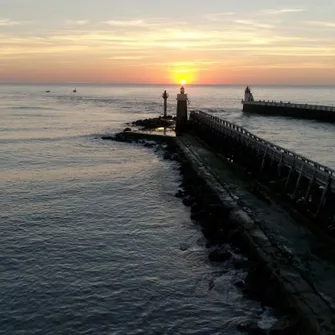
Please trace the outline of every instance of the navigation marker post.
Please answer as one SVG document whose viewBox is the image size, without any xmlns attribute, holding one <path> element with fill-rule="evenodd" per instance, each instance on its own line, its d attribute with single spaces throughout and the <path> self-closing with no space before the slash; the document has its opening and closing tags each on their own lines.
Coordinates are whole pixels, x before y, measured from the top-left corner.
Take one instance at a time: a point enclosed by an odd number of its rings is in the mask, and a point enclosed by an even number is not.
<svg viewBox="0 0 335 335">
<path fill-rule="evenodd" d="M 166 90 L 165 90 L 163 94 L 162 93 L 162 97 L 164 100 L 164 118 L 167 118 L 167 100 L 169 97 L 169 95 Z"/>
</svg>

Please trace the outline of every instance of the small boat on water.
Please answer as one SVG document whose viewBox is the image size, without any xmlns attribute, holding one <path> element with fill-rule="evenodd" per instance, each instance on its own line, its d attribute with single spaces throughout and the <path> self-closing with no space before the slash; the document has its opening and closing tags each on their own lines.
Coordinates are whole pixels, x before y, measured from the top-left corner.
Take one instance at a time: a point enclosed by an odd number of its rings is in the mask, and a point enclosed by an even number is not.
<svg viewBox="0 0 335 335">
<path fill-rule="evenodd" d="M 253 94 L 251 92 L 249 86 L 246 87 L 244 98 L 241 102 L 243 105 L 243 112 L 248 113 L 260 114 L 265 115 L 272 116 L 286 116 L 303 119 L 309 119 L 328 122 L 335 123 L 335 106 L 316 105 L 306 104 L 293 103 L 289 102 L 283 102 L 259 100 L 254 100 Z"/>
<path fill-rule="evenodd" d="M 75 89 L 74 88 L 73 93 L 76 93 L 78 91 Z"/>
<path fill-rule="evenodd" d="M 46 90 L 48 91 L 45 91 L 45 93 L 50 93 L 50 90 Z"/>
</svg>

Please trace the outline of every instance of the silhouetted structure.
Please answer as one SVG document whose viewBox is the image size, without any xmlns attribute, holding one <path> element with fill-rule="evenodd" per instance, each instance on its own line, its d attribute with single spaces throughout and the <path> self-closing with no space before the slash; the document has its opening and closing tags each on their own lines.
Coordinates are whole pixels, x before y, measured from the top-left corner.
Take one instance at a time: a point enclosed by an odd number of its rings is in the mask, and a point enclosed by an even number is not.
<svg viewBox="0 0 335 335">
<path fill-rule="evenodd" d="M 180 94 L 177 95 L 177 107 L 176 128 L 176 134 L 179 135 L 184 131 L 187 129 L 187 120 L 188 122 L 187 108 L 188 98 L 186 93 L 185 92 L 185 88 L 182 86 L 180 90 Z"/>
<path fill-rule="evenodd" d="M 166 90 L 165 90 L 163 94 L 162 93 L 162 97 L 164 100 L 164 118 L 168 117 L 167 116 L 167 100 L 169 97 L 169 95 Z"/>
<path fill-rule="evenodd" d="M 334 123 L 335 121 L 335 107 L 331 106 L 318 105 L 302 104 L 287 102 L 265 101 L 257 100 L 255 101 L 252 93 L 249 87 L 246 87 L 244 99 L 242 99 L 243 108 L 243 112 L 250 113 L 261 114 L 271 116 L 271 115 L 278 116 L 286 116 L 298 118 L 303 119 L 310 119 Z"/>
</svg>

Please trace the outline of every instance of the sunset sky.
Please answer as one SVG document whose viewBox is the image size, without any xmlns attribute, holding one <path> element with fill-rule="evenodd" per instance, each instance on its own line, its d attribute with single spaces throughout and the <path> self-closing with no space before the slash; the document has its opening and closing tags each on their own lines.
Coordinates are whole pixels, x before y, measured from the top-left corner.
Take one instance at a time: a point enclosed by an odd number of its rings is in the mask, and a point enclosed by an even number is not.
<svg viewBox="0 0 335 335">
<path fill-rule="evenodd" d="M 258 84 L 262 83 L 285 84 L 335 84 L 335 0 L 242 0 L 238 1 L 216 0 L 177 0 L 164 1 L 157 0 L 0 0 L 0 82 L 96 82 L 127 83 L 177 83 L 183 79 L 190 84 Z"/>
</svg>

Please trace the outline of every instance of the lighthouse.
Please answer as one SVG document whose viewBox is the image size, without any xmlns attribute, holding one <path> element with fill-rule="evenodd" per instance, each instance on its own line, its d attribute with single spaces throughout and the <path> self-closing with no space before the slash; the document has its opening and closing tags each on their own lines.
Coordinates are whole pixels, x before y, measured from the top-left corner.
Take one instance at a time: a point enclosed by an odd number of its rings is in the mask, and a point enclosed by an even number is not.
<svg viewBox="0 0 335 335">
<path fill-rule="evenodd" d="M 176 134 L 178 135 L 185 131 L 187 127 L 187 119 L 188 121 L 187 108 L 188 98 L 186 92 L 185 94 L 185 89 L 183 85 L 180 89 L 180 94 L 177 95 L 177 107 L 176 128 Z"/>
<path fill-rule="evenodd" d="M 244 102 L 253 102 L 254 100 L 253 94 L 252 94 L 250 89 L 248 85 L 245 90 Z"/>
</svg>

